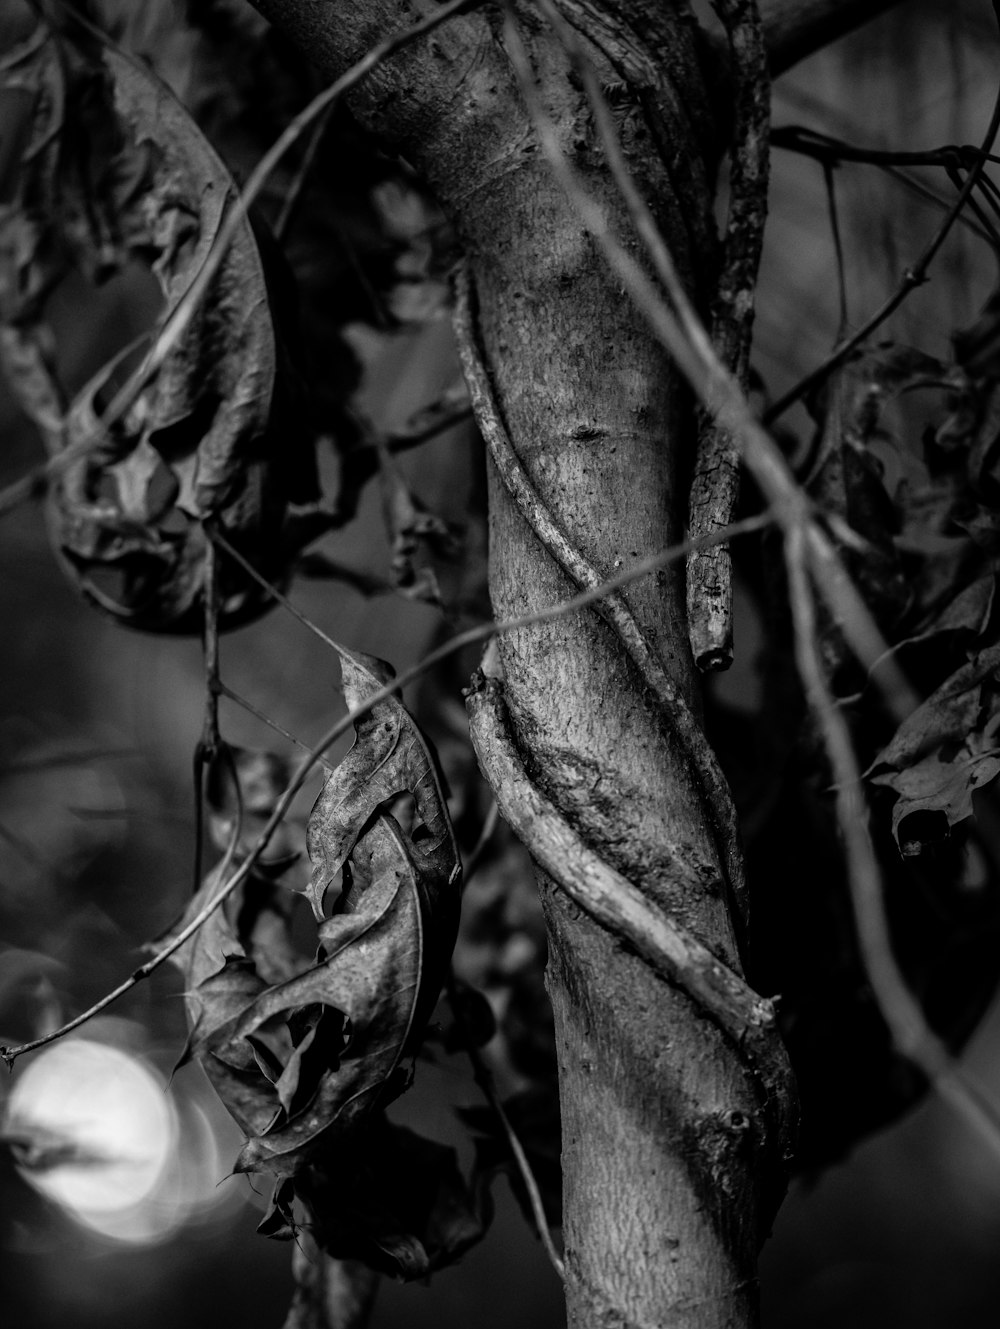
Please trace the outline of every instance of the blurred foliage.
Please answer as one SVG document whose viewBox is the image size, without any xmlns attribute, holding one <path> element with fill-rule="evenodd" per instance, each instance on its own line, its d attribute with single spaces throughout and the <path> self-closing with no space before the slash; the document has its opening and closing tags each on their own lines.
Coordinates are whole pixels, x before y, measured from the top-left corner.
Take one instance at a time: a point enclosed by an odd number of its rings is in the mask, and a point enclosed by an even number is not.
<svg viewBox="0 0 1000 1329">
<path fill-rule="evenodd" d="M 149 385 L 96 462 L 66 471 L 50 500 L 50 536 L 73 583 L 132 625 L 197 635 L 202 630 L 208 553 L 199 519 L 214 516 L 260 572 L 337 639 L 393 659 L 398 668 L 440 643 L 456 623 L 487 617 L 485 489 L 444 316 L 454 242 L 442 217 L 406 165 L 381 153 L 339 108 L 302 141 L 274 175 L 203 315 L 172 353 L 161 382 Z M 874 342 L 854 356 L 781 423 L 790 458 L 816 499 L 867 542 L 844 549 L 895 651 L 928 700 L 906 729 L 888 725 L 828 626 L 823 650 L 867 767 L 888 904 L 901 962 L 932 1023 L 959 1048 L 980 1019 L 1000 973 L 992 786 L 998 771 L 996 209 L 983 199 L 989 224 L 955 229 L 934 269 Z M 94 0 L 80 9 L 138 64 L 67 18 L 57 44 L 36 42 L 28 9 L 12 4 L 0 15 L 0 289 L 6 362 L 21 408 L 54 451 L 93 426 L 137 361 L 164 310 L 174 308 L 220 215 L 205 204 L 230 196 L 283 126 L 321 88 L 317 73 L 239 0 Z M 0 993 L 3 1038 L 31 1037 L 114 985 L 135 949 L 184 909 L 193 839 L 189 770 L 204 707 L 204 671 L 196 641 L 122 638 L 53 576 L 31 514 L 17 513 L 0 528 L 0 611 L 11 628 L 0 769 L 0 914 L 9 977 Z M 483 1046 L 554 1223 L 559 1221 L 554 1045 L 542 978 L 546 947 L 526 856 L 502 827 L 489 838 L 467 890 L 454 964 L 464 992 L 459 1016 L 443 1004 L 430 1018 L 412 1090 L 362 1126 L 355 1152 L 312 1160 L 295 1197 L 279 1179 L 261 1230 L 291 1236 L 306 1206 L 327 1247 L 391 1272 L 419 1275 L 465 1252 L 490 1222 L 487 1185 L 502 1170 L 529 1209 L 495 1113 L 483 1106 L 464 1068 L 463 1044 Z M 919 1100 L 923 1081 L 894 1055 L 858 960 L 828 779 L 791 666 L 782 577 L 767 537 L 742 556 L 738 667 L 712 685 L 709 724 L 738 796 L 756 904 L 749 976 L 761 991 L 777 994 L 806 1109 L 800 1165 L 809 1174 L 828 1165 Z M 1000 1189 L 978 1177 L 954 1126 L 933 1111 L 881 1146 L 864 1145 L 856 1170 L 833 1170 L 812 1239 L 780 1224 L 809 1224 L 809 1199 L 780 1221 L 771 1275 L 812 1280 L 811 1323 L 832 1306 L 859 1322 L 943 1323 L 933 1296 L 907 1300 L 897 1288 L 925 1275 L 936 1246 L 973 1282 L 984 1305 L 997 1293 L 991 1251 Z M 810 159 L 777 152 L 755 357 L 771 399 L 825 356 L 839 333 L 842 293 L 850 322 L 860 322 L 897 280 L 955 192 L 940 167 L 895 172 L 846 161 L 825 175 Z M 977 6 L 911 4 L 781 80 L 775 122 L 803 121 L 843 141 L 887 150 L 975 140 L 988 114 L 997 42 Z M 19 1260 L 10 1303 L 16 1323 L 112 1323 L 104 1283 L 135 1285 L 121 1312 L 136 1319 L 159 1302 L 165 1323 L 277 1322 L 288 1294 L 268 1289 L 285 1254 L 250 1254 L 242 1232 L 185 1233 L 161 1252 L 80 1254 L 83 1237 L 39 1203 L 4 1157 L 4 1260 Z M 313 742 L 338 706 L 329 649 L 273 607 L 256 585 L 221 555 L 222 680 L 301 742 Z M 306 911 L 277 875 L 304 887 L 305 814 L 318 789 L 313 781 L 290 817 L 283 839 L 229 916 L 223 973 L 240 963 L 235 947 L 288 956 L 290 982 L 316 947 Z M 274 790 L 295 761 L 291 742 L 223 698 L 223 733 L 236 757 L 240 795 L 217 757 L 207 783 L 207 817 L 223 851 L 238 829 L 238 853 L 274 805 Z M 421 683 L 412 711 L 436 746 L 461 856 L 469 859 L 490 809 L 465 733 L 460 691 L 475 660 L 447 662 Z M 511 1285 L 547 1277 L 536 1244 L 511 1223 L 502 1198 L 498 1220 L 518 1266 L 501 1270 L 497 1242 L 441 1281 L 448 1317 L 510 1323 L 511 1305 L 482 1306 L 482 1279 Z M 320 1034 L 327 1049 L 345 1041 L 326 1015 L 310 1020 L 307 1001 L 258 1037 L 253 1066 L 236 1066 L 282 1098 L 273 1054 L 319 1080 L 337 1069 L 308 1055 Z M 157 979 L 125 1004 L 168 1065 L 185 1039 L 177 988 Z M 881 1205 L 869 1247 L 849 1253 L 863 1186 Z M 935 1156 L 937 1197 L 916 1192 L 907 1139 Z M 976 1225 L 960 1208 L 973 1195 L 983 1264 L 954 1260 L 955 1235 Z M 28 433 L 6 405 L 14 480 L 33 459 Z M 226 1058 L 233 1030 L 196 1030 L 197 1051 Z M 804 1300 L 780 1293 L 771 1323 L 802 1323 Z M 401 844 L 413 859 L 412 808 L 394 804 Z M 842 1286 L 820 1275 L 833 1249 L 847 1248 Z M 232 306 L 255 292 L 255 320 L 234 330 Z M 538 1319 L 558 1314 L 551 1277 L 537 1294 Z M 830 178 L 844 243 L 840 268 L 830 230 Z M 73 1251 L 71 1282 L 61 1293 L 50 1272 Z M 967 1287 L 963 1323 L 982 1319 L 982 1306 Z M 351 1196 L 350 1216 L 328 1204 L 332 1186 Z M 443 1315 L 405 1302 L 406 1322 Z M 390 1291 L 380 1312 L 386 1324 L 401 1305 Z M 197 379 L 207 346 L 217 371 Z M 401 1192 L 391 1184 L 403 1172 L 414 1180 Z"/>
</svg>

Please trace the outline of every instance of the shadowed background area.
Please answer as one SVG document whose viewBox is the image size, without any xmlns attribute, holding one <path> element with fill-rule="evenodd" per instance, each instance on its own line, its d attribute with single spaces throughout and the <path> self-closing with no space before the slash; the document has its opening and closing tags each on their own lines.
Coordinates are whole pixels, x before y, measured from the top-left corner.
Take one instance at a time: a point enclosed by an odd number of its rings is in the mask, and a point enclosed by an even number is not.
<svg viewBox="0 0 1000 1329">
<path fill-rule="evenodd" d="M 141 947 L 172 924 L 190 896 L 194 837 L 191 761 L 204 717 L 204 670 L 198 641 L 126 632 L 85 605 L 52 558 L 41 511 L 30 504 L 0 519 L 0 938 L 0 1042 L 11 1043 L 43 1033 L 114 986 L 141 960 Z M 71 1041 L 21 1061 L 0 1087 L 6 1143 L 0 1155 L 0 1270 L 5 1322 L 20 1329 L 240 1324 L 252 1329 L 281 1325 L 291 1291 L 288 1245 L 254 1235 L 264 1204 L 245 1178 L 227 1177 L 241 1138 L 194 1065 L 173 1072 L 187 1037 L 178 977 L 162 970 Z M 767 1327 L 906 1324 L 911 1329 L 994 1324 L 1000 1292 L 1000 1163 L 936 1100 L 858 1147 L 846 1161 L 794 1183 L 762 1260 L 762 1304 Z M 909 3 L 779 80 L 774 125 L 800 124 L 870 148 L 919 149 L 980 139 L 995 95 L 1000 49 L 988 4 Z M 296 582 L 294 601 L 332 637 L 405 668 L 483 605 L 485 532 L 481 445 L 462 422 L 398 459 L 403 475 L 428 510 L 466 528 L 460 561 L 435 565 L 451 620 L 436 605 L 388 591 L 393 556 L 375 484 L 363 490 L 358 518 L 320 544 L 327 559 L 357 576 Z M 772 400 L 828 353 L 842 313 L 828 192 L 820 164 L 793 152 L 776 150 L 754 361 Z M 558 1326 L 562 1315 L 558 1284 L 504 1179 L 495 1184 L 497 1215 L 487 1241 L 426 1286 L 383 1284 L 373 1325 Z M 458 380 L 457 359 L 434 273 L 420 272 L 409 293 L 419 307 L 345 320 L 345 375 L 364 370 L 361 405 L 379 431 L 397 430 Z M 941 209 L 869 164 L 842 164 L 833 173 L 844 257 L 847 324 L 856 326 L 883 300 L 935 228 Z M 335 659 L 324 645 L 280 609 L 222 639 L 224 681 L 301 741 L 314 741 L 341 708 Z M 932 280 L 909 299 L 884 334 L 946 357 L 952 330 L 972 324 L 996 282 L 995 260 L 982 240 L 958 227 L 935 263 Z M 61 290 L 51 311 L 69 381 L 77 386 L 144 327 L 159 298 L 139 270 L 101 287 Z M 489 801 L 462 740 L 461 682 L 475 664 L 474 652 L 406 694 L 440 747 L 466 852 Z M 434 1139 L 457 1142 L 453 1107 L 480 1101 L 467 1068 L 457 1057 L 418 1066 L 416 1085 L 393 1112 Z M 738 601 L 736 665 L 713 685 L 718 699 L 745 715 L 759 707 L 762 627 L 747 596 Z M 41 456 L 32 431 L 7 394 L 0 396 L 0 484 L 17 478 Z M 502 836 L 476 886 L 482 897 L 526 890 L 527 860 Z M 971 1043 L 966 1060 L 1000 1101 L 1000 1016 L 989 1016 Z M 223 703 L 226 740 L 292 754 L 295 748 L 235 705 Z M 510 966 L 539 959 L 537 921 L 528 904 L 507 933 Z M 481 937 L 464 933 L 458 963 L 471 978 L 485 972 Z M 784 423 L 804 448 L 814 426 L 801 406 Z M 952 197 L 942 173 L 912 171 L 926 186 Z M 304 818 L 319 788 L 318 777 L 304 790 L 293 815 Z M 337 456 L 330 450 L 320 463 L 329 488 L 337 487 Z"/>
</svg>

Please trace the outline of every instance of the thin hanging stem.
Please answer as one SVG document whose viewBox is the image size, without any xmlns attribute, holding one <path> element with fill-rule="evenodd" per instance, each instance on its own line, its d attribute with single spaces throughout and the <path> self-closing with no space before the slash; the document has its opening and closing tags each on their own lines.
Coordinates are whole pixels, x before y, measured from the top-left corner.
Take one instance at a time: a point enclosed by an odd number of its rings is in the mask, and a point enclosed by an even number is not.
<svg viewBox="0 0 1000 1329">
<path fill-rule="evenodd" d="M 837 271 L 838 287 L 839 313 L 836 341 L 841 341 L 845 335 L 849 323 L 846 281 L 846 269 L 836 196 L 834 165 L 827 161 L 822 162 L 829 218 Z"/>
<path fill-rule="evenodd" d="M 219 596 L 217 558 L 211 540 L 206 538 L 204 570 L 204 597 L 205 611 L 203 637 L 205 684 L 205 707 L 202 733 L 195 746 L 193 762 L 195 814 L 194 841 L 193 889 L 196 893 L 201 881 L 204 831 L 205 772 L 209 770 L 219 754 L 221 743 L 219 724 L 219 697 L 221 685 L 219 666 Z"/>
<path fill-rule="evenodd" d="M 221 549 L 247 573 L 271 598 L 301 623 L 309 631 L 339 656 L 344 649 L 302 611 L 282 592 L 262 575 L 227 539 L 219 523 L 214 520 L 206 520 L 204 525 L 209 537 L 210 544 Z"/>
</svg>

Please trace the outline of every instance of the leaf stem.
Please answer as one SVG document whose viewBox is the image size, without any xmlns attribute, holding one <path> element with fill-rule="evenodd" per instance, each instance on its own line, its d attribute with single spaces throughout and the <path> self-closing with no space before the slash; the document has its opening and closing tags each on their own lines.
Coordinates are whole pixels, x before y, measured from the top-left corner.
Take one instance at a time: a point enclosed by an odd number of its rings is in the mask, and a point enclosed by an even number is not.
<svg viewBox="0 0 1000 1329">
<path fill-rule="evenodd" d="M 492 1073 L 470 1034 L 457 992 L 454 971 L 450 969 L 446 986 L 447 997 L 454 1017 L 462 1035 L 463 1046 L 471 1065 L 474 1079 L 495 1115 L 505 1135 L 514 1160 L 526 1189 L 537 1229 L 547 1256 L 560 1280 L 565 1281 L 565 1265 L 554 1244 L 538 1185 L 529 1161 L 496 1088 Z"/>
</svg>

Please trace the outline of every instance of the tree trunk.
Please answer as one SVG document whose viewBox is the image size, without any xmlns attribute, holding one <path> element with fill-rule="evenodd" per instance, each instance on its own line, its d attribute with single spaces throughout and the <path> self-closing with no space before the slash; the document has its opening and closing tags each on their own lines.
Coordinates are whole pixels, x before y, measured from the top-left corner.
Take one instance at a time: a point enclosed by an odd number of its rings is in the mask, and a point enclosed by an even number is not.
<svg viewBox="0 0 1000 1329">
<path fill-rule="evenodd" d="M 602 575 L 677 540 L 684 533 L 694 416 L 679 378 L 618 284 L 544 161 L 502 43 L 497 12 L 474 12 L 448 24 L 377 69 L 351 101 L 358 119 L 424 174 L 457 228 L 471 272 L 471 316 L 465 351 L 485 364 L 500 421 L 540 500 L 584 559 Z M 789 1117 L 791 1104 L 764 1102 L 739 1050 L 678 983 L 666 983 L 636 951 L 574 904 L 546 871 L 538 871 L 550 939 L 548 983 L 556 1020 L 561 1090 L 568 1318 L 572 1326 L 746 1326 L 757 1322 L 756 1256 L 785 1180 L 774 1120 Z M 739 973 L 732 841 L 705 766 L 614 631 L 595 612 L 585 612 L 503 637 L 499 644 L 503 704 L 524 777 L 601 859 L 731 970 Z M 705 308 L 716 258 L 711 186 L 719 140 L 694 29 L 680 6 L 621 0 L 614 6 L 563 6 L 582 32 L 612 104 L 624 150 L 697 303 Z M 550 606 L 576 589 L 490 467 L 490 586 L 498 619 Z M 599 146 L 583 91 L 549 28 L 525 12 L 522 23 L 543 98 L 569 156 L 623 238 L 633 234 Z M 253 0 L 262 13 L 289 31 L 332 77 L 414 15 L 398 0 L 326 5 L 317 0 Z M 688 647 L 683 572 L 670 569 L 633 585 L 626 606 L 683 709 L 698 714 L 698 683 Z"/>
</svg>

